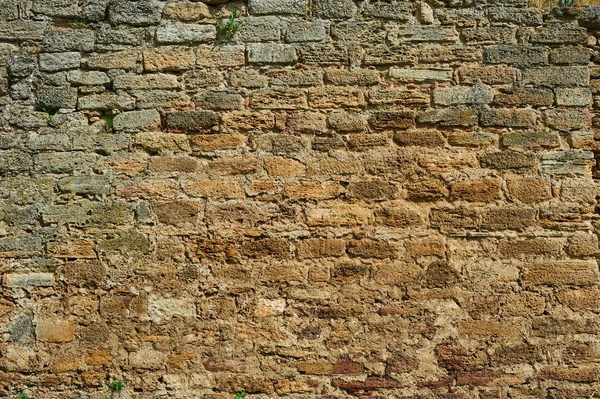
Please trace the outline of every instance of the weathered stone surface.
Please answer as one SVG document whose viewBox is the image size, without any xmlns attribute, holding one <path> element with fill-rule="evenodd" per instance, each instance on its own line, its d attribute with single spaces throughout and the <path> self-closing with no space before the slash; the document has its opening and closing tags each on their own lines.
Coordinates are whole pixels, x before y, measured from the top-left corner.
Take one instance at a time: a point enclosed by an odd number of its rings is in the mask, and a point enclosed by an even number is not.
<svg viewBox="0 0 600 399">
<path fill-rule="evenodd" d="M 259 15 L 264 14 L 297 14 L 304 15 L 308 10 L 308 0 L 283 0 L 279 1 L 265 0 L 249 0 L 249 9 L 250 13 Z"/>
<path fill-rule="evenodd" d="M 165 3 L 154 0 L 116 0 L 110 2 L 109 9 L 109 18 L 111 23 L 115 25 L 121 25 L 146 26 L 158 24 L 160 22 L 162 9 Z"/>
<path fill-rule="evenodd" d="M 539 10 L 525 0 L 232 0 L 0 0 L 0 336 L 0 398 L 23 392 L 36 398 L 103 397 L 108 375 L 126 382 L 121 396 L 226 399 L 243 390 L 253 397 L 284 398 L 567 398 L 593 397 L 598 376 L 600 323 L 598 186 L 600 141 L 600 8 L 583 6 Z"/>
<path fill-rule="evenodd" d="M 160 130 L 161 121 L 160 114 L 155 110 L 146 110 L 144 111 L 139 111 L 125 112 L 116 116 L 114 119 L 113 124 L 114 129 L 118 131 L 131 132 Z"/>
<path fill-rule="evenodd" d="M 48 31 L 45 33 L 42 46 L 44 51 L 53 52 L 58 52 L 81 51 L 90 52 L 94 50 L 95 39 L 95 35 L 93 31 L 81 29 L 82 30 L 60 30 Z"/>
<path fill-rule="evenodd" d="M 81 57 L 79 53 L 75 52 L 67 52 L 65 53 L 46 53 L 40 54 L 39 62 L 40 64 L 40 69 L 43 71 L 54 72 L 64 70 L 72 69 L 76 69 L 80 67 Z"/>
<path fill-rule="evenodd" d="M 248 54 L 248 60 L 250 63 L 267 64 L 291 64 L 297 62 L 297 56 L 295 48 L 293 46 L 285 44 L 265 43 L 258 43 L 249 45 Z"/>
<path fill-rule="evenodd" d="M 216 30 L 214 26 L 208 25 L 176 24 L 157 28 L 155 37 L 158 43 L 163 44 L 187 44 L 191 42 L 197 43 L 201 43 L 213 41 L 216 37 Z"/>
</svg>

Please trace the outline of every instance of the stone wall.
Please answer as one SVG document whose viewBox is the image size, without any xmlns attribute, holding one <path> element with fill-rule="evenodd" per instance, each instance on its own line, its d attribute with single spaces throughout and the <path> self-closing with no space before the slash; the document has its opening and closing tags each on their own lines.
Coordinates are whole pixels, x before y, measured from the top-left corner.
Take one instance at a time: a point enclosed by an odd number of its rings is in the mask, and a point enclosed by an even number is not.
<svg viewBox="0 0 600 399">
<path fill-rule="evenodd" d="M 600 303 L 595 172 L 600 102 L 600 8 L 541 10 L 527 7 L 527 0 L 433 0 L 429 1 L 257 0 L 242 2 L 171 0 L 0 0 L 0 396 L 11 398 L 24 391 L 33 399 L 109 397 L 107 382 L 124 379 L 123 398 L 185 398 L 232 399 L 236 392 L 247 391 L 251 398 L 588 398 L 600 394 Z M 216 29 L 212 16 L 225 19 L 236 9 L 243 24 L 230 40 Z"/>
</svg>

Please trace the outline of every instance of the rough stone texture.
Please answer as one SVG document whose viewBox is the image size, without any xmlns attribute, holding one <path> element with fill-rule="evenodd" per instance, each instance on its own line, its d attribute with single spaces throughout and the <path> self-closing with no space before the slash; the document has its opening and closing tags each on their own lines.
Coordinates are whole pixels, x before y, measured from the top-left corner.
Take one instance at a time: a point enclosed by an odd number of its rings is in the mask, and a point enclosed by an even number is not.
<svg viewBox="0 0 600 399">
<path fill-rule="evenodd" d="M 600 7 L 580 7 L 542 11 L 521 0 L 110 0 L 0 0 L 0 398 L 16 398 L 22 391 L 32 398 L 112 398 L 106 383 L 122 377 L 125 385 L 121 398 L 231 399 L 241 390 L 258 399 L 511 398 L 589 398 L 598 396 L 600 315 L 598 167 L 600 156 Z M 242 25 L 229 41 L 216 27 L 212 16 L 225 19 L 236 9 Z"/>
</svg>

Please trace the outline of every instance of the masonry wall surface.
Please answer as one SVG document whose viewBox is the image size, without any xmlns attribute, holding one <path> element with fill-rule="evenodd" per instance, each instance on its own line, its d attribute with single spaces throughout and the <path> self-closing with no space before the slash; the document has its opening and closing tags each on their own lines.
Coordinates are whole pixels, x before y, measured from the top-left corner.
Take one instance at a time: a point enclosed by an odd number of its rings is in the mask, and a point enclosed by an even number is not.
<svg viewBox="0 0 600 399">
<path fill-rule="evenodd" d="M 600 7 L 542 10 L 527 7 L 526 0 L 363 1 L 327 0 L 250 0 L 246 2 L 167 0 L 0 0 L 0 397 L 12 398 L 24 391 L 31 398 L 102 398 L 110 395 L 106 383 L 123 378 L 122 398 L 188 398 L 229 399 L 242 390 L 254 398 L 588 398 L 600 395 L 600 304 L 596 164 L 600 134 Z M 242 24 L 231 40 L 216 29 L 212 16 L 225 19 L 236 9 Z"/>
</svg>

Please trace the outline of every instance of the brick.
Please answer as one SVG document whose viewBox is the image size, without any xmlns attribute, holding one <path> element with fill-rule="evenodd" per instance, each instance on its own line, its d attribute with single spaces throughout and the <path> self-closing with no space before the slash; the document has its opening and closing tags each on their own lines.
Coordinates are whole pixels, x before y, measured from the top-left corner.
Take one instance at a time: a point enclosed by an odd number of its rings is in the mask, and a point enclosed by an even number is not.
<svg viewBox="0 0 600 399">
<path fill-rule="evenodd" d="M 38 321 L 36 328 L 36 336 L 38 340 L 42 342 L 55 343 L 69 342 L 74 340 L 74 327 L 72 323 L 67 321 L 57 320 L 42 319 Z"/>
<path fill-rule="evenodd" d="M 536 114 L 534 111 L 527 109 L 507 109 L 485 108 L 481 110 L 480 117 L 480 122 L 482 126 L 496 126 L 516 128 L 529 128 L 535 126 L 537 119 Z"/>
<path fill-rule="evenodd" d="M 540 48 L 526 45 L 509 44 L 505 45 L 495 45 L 484 47 L 484 62 L 487 64 L 505 64 L 524 67 L 534 65 L 540 65 L 547 64 L 548 60 L 548 55 L 543 48 Z"/>
<path fill-rule="evenodd" d="M 541 85 L 564 86 L 588 86 L 590 81 L 589 76 L 589 72 L 587 67 L 573 66 L 552 66 L 554 67 L 549 67 L 525 69 L 523 72 L 523 83 L 526 84 Z"/>
<path fill-rule="evenodd" d="M 109 18 L 112 24 L 117 25 L 127 24 L 137 26 L 148 26 L 160 23 L 161 13 L 163 5 L 155 0 L 143 0 L 139 1 L 121 0 L 117 0 L 110 3 L 109 12 Z"/>
<path fill-rule="evenodd" d="M 251 0 L 249 3 L 249 9 L 251 13 L 260 15 L 263 14 L 295 14 L 304 15 L 308 8 L 308 0 L 284 0 L 280 1 L 260 0 Z"/>
<path fill-rule="evenodd" d="M 262 258 L 268 256 L 277 256 L 284 259 L 290 257 L 290 246 L 287 240 L 275 238 L 263 238 L 244 242 L 243 241 L 241 248 L 243 253 L 247 256 L 253 258 Z"/>
<path fill-rule="evenodd" d="M 493 209 L 487 209 L 482 215 L 482 228 L 488 230 L 523 230 L 536 224 L 536 219 L 537 213 L 535 209 L 528 208 L 506 207 L 507 208 Z"/>
<path fill-rule="evenodd" d="M 149 131 L 160 130 L 161 122 L 160 114 L 155 110 L 145 110 L 143 111 L 135 111 L 118 114 L 113 121 L 114 130 L 128 132 Z"/>
<path fill-rule="evenodd" d="M 482 132 L 454 132 L 449 134 L 447 139 L 449 144 L 453 146 L 464 147 L 475 147 L 491 146 L 496 144 L 498 140 L 496 136 L 490 133 Z"/>
<path fill-rule="evenodd" d="M 565 131 L 585 128 L 591 126 L 592 123 L 590 114 L 586 110 L 566 109 L 550 109 L 545 111 L 545 121 L 548 126 L 557 130 Z"/>
<path fill-rule="evenodd" d="M 280 157 L 269 157 L 264 159 L 264 167 L 267 172 L 270 176 L 278 176 L 299 177 L 304 175 L 306 171 L 306 167 L 301 163 L 293 159 Z"/>
<path fill-rule="evenodd" d="M 89 349 L 86 354 L 85 361 L 86 364 L 92 366 L 108 366 L 112 364 L 112 356 L 109 350 L 99 349 Z"/>
<path fill-rule="evenodd" d="M 391 67 L 389 71 L 389 78 L 402 82 L 411 83 L 441 82 L 447 82 L 452 80 L 452 71 L 443 69 L 407 69 Z"/>
<path fill-rule="evenodd" d="M 432 147 L 444 147 L 446 141 L 440 132 L 436 130 L 406 130 L 408 131 L 398 132 L 394 135 L 394 142 L 401 146 L 409 146 Z"/>
<path fill-rule="evenodd" d="M 193 151 L 215 151 L 233 149 L 244 146 L 246 137 L 241 135 L 227 135 L 223 134 L 205 135 L 199 134 L 201 135 L 194 135 L 190 137 L 190 146 Z"/>
<path fill-rule="evenodd" d="M 417 121 L 421 123 L 438 123 L 443 126 L 468 126 L 477 125 L 479 121 L 479 117 L 477 111 L 473 109 L 464 107 L 449 107 L 451 108 L 434 109 L 421 113 L 417 114 Z"/>
<path fill-rule="evenodd" d="M 352 85 L 353 86 L 371 86 L 380 83 L 381 79 L 379 71 L 370 69 L 361 69 L 353 71 L 345 69 L 325 69 L 325 80 L 330 84 L 344 86 Z"/>
<path fill-rule="evenodd" d="M 368 224 L 372 219 L 372 214 L 370 210 L 361 207 L 357 205 L 343 204 L 339 204 L 326 208 L 321 208 L 307 209 L 307 225 L 312 226 L 359 226 Z"/>
<path fill-rule="evenodd" d="M 363 91 L 359 88 L 327 87 L 309 89 L 309 103 L 311 107 L 322 108 L 360 107 L 366 105 Z"/>
<path fill-rule="evenodd" d="M 389 140 L 387 134 L 352 134 L 348 139 L 347 144 L 348 148 L 354 151 L 366 151 L 374 148 L 381 147 L 387 147 L 389 144 Z"/>
<path fill-rule="evenodd" d="M 535 256 L 558 256 L 562 251 L 564 245 L 562 241 L 556 239 L 536 238 L 523 240 L 505 239 L 501 241 L 498 246 L 498 252 L 503 257 Z"/>
<path fill-rule="evenodd" d="M 184 1 L 168 1 L 163 10 L 163 15 L 167 18 L 173 19 L 186 22 L 192 22 L 202 20 L 210 19 L 212 16 L 208 5 L 204 3 L 199 3 Z"/>
<path fill-rule="evenodd" d="M 366 121 L 362 115 L 363 114 L 344 111 L 332 111 L 327 117 L 327 124 L 332 128 L 340 132 L 360 132 L 365 130 L 366 126 Z"/>
<path fill-rule="evenodd" d="M 285 32 L 285 41 L 289 43 L 321 42 L 326 39 L 329 26 L 328 22 L 321 20 L 314 20 L 309 22 L 297 22 L 289 24 Z"/>
<path fill-rule="evenodd" d="M 484 86 L 476 86 L 474 87 L 437 88 L 433 92 L 433 102 L 437 105 L 448 106 L 464 104 L 487 104 L 491 102 L 493 98 L 493 91 L 491 88 Z"/>
<path fill-rule="evenodd" d="M 598 252 L 598 238 L 595 234 L 591 234 L 584 232 L 577 232 L 569 239 L 569 243 L 567 249 L 568 253 L 574 256 L 595 256 Z"/>
<path fill-rule="evenodd" d="M 540 178 L 533 176 L 513 176 L 508 178 L 506 182 L 509 195 L 513 198 L 525 203 L 535 203 L 551 199 L 552 195 L 550 181 L 545 179 Z"/>
<path fill-rule="evenodd" d="M 495 95 L 494 100 L 494 104 L 505 106 L 544 106 L 548 107 L 554 105 L 554 95 L 551 89 L 543 88 L 529 88 L 526 87 L 522 88 L 515 88 L 503 90 Z"/>
<path fill-rule="evenodd" d="M 214 41 L 216 37 L 216 28 L 210 25 L 188 24 L 175 24 L 171 25 L 163 26 L 157 28 L 155 36 L 157 43 L 162 44 L 187 44 L 191 42 L 202 43 Z"/>
<path fill-rule="evenodd" d="M 600 291 L 595 288 L 583 288 L 579 289 L 568 289 L 562 290 L 556 295 L 559 302 L 569 307 L 575 311 L 587 310 L 594 311 L 600 306 Z"/>
<path fill-rule="evenodd" d="M 540 9 L 532 7 L 528 8 L 495 7 L 493 7 L 488 9 L 488 18 L 493 22 L 506 22 L 529 25 L 542 25 L 542 13 Z"/>
<path fill-rule="evenodd" d="M 326 127 L 325 114 L 314 112 L 299 112 L 291 115 L 287 120 L 287 125 L 289 129 L 293 132 L 312 133 L 320 133 L 325 131 Z"/>
<path fill-rule="evenodd" d="M 171 157 L 165 156 L 167 157 L 152 157 L 149 162 L 148 169 L 154 172 L 196 172 L 199 166 L 199 162 L 196 159 L 187 157 L 177 157 L 175 156 Z"/>
<path fill-rule="evenodd" d="M 329 257 L 339 257 L 344 255 L 346 250 L 345 241 L 338 239 L 308 239 L 302 241 L 296 245 L 297 249 L 297 255 L 299 259 L 305 259 Z"/>
<path fill-rule="evenodd" d="M 200 210 L 202 203 L 183 200 L 171 201 L 157 202 L 152 204 L 152 208 L 159 222 L 175 226 L 191 223 L 195 223 L 201 211 Z"/>
<path fill-rule="evenodd" d="M 427 92 L 415 90 L 408 90 L 392 88 L 380 88 L 376 87 L 367 91 L 368 103 L 375 105 L 389 105 L 414 106 L 428 106 L 430 103 L 430 94 Z"/>
<path fill-rule="evenodd" d="M 526 132 L 511 132 L 503 134 L 502 139 L 502 144 L 508 148 L 514 149 L 525 148 L 556 148 L 560 146 L 560 141 L 559 136 L 556 132 L 532 131 Z"/>
<path fill-rule="evenodd" d="M 196 180 L 186 181 L 183 185 L 183 189 L 185 193 L 192 197 L 209 198 L 244 198 L 245 194 L 243 189 L 239 183 L 234 181 L 209 180 L 205 179 L 200 179 Z"/>
<path fill-rule="evenodd" d="M 30 287 L 48 287 L 53 286 L 55 282 L 55 276 L 51 273 L 37 273 L 17 274 L 11 273 L 4 276 L 3 286 L 4 285 L 11 288 L 17 288 L 30 289 Z"/>
<path fill-rule="evenodd" d="M 583 88 L 556 88 L 555 91 L 556 97 L 556 101 L 557 105 L 562 106 L 574 106 L 587 107 L 592 104 L 592 93 L 589 89 Z"/>
<path fill-rule="evenodd" d="M 308 181 L 301 181 L 299 182 L 292 182 L 285 185 L 284 194 L 287 198 L 296 199 L 324 199 L 335 198 L 340 194 L 341 190 L 340 186 L 336 183 L 332 182 L 321 183 Z"/>
<path fill-rule="evenodd" d="M 182 71 L 192 69 L 195 63 L 195 56 L 193 50 L 187 47 L 179 46 L 163 46 L 163 47 L 147 50 L 143 52 L 144 68 L 147 71 L 153 72 L 170 71 Z"/>
<path fill-rule="evenodd" d="M 41 21 L 19 20 L 13 21 L 4 21 L 0 30 L 0 40 L 5 41 L 9 41 L 42 40 L 42 39 L 47 28 L 47 23 Z"/>
<path fill-rule="evenodd" d="M 501 179 L 493 178 L 479 178 L 481 179 L 468 180 L 456 183 L 451 186 L 451 196 L 457 198 L 469 201 L 488 201 L 500 198 L 500 190 L 502 183 Z"/>
<path fill-rule="evenodd" d="M 525 283 L 533 285 L 542 285 L 557 286 L 568 285 L 583 286 L 595 284 L 598 280 L 598 269 L 596 260 L 568 260 L 564 261 L 552 261 L 536 262 L 528 266 L 523 273 L 522 279 Z"/>
<path fill-rule="evenodd" d="M 424 216 L 418 210 L 401 203 L 392 203 L 394 202 L 382 204 L 375 212 L 376 223 L 382 225 L 391 227 L 402 228 L 419 227 L 424 224 Z"/>
<path fill-rule="evenodd" d="M 541 167 L 544 174 L 566 175 L 572 174 L 577 175 L 590 176 L 593 162 L 593 153 L 586 151 L 552 151 L 542 155 Z"/>
<path fill-rule="evenodd" d="M 201 45 L 196 50 L 196 66 L 212 68 L 215 67 L 230 67 L 243 66 L 245 63 L 245 45 L 226 45 L 213 48 L 211 47 Z"/>
<path fill-rule="evenodd" d="M 511 27 L 494 26 L 492 27 L 488 27 L 466 28 L 461 31 L 461 37 L 464 43 L 469 44 L 507 44 L 515 42 L 515 30 Z"/>
<path fill-rule="evenodd" d="M 299 89 L 287 89 L 289 90 L 274 89 L 276 90 L 268 89 L 253 91 L 250 97 L 250 105 L 252 108 L 263 109 L 288 109 L 307 108 L 307 100 L 306 91 Z"/>
<path fill-rule="evenodd" d="M 81 63 L 81 55 L 77 52 L 64 52 L 62 53 L 44 53 L 40 54 L 39 59 L 40 70 L 50 72 L 55 72 L 64 70 L 75 69 L 79 68 Z"/>
<path fill-rule="evenodd" d="M 260 169 L 260 163 L 256 159 L 249 157 L 223 157 L 209 163 L 206 171 L 212 175 L 245 175 L 255 173 Z"/>
<path fill-rule="evenodd" d="M 81 51 L 90 52 L 94 50 L 95 36 L 93 31 L 85 29 L 81 29 L 77 30 L 60 30 L 46 31 L 44 35 L 42 46 L 44 51 L 53 52 L 58 52 Z"/>
<path fill-rule="evenodd" d="M 131 74 L 125 74 L 119 75 L 114 78 L 113 86 L 115 89 L 134 90 L 166 89 L 180 89 L 180 84 L 176 76 L 159 73 L 157 74 L 147 74 L 143 75 Z"/>
<path fill-rule="evenodd" d="M 538 162 L 537 158 L 533 153 L 510 151 L 502 151 L 498 152 L 489 152 L 479 156 L 480 163 L 482 167 L 503 170 L 532 170 L 537 166 Z"/>
<path fill-rule="evenodd" d="M 461 84 L 475 84 L 479 82 L 489 85 L 508 84 L 514 83 L 517 79 L 518 71 L 516 68 L 503 66 L 492 66 L 488 67 L 470 66 L 462 66 L 457 70 Z M 495 94 L 494 102 L 498 101 L 498 94 Z"/>
<path fill-rule="evenodd" d="M 578 26 L 561 26 L 557 24 L 555 25 L 549 25 L 542 27 L 536 28 L 532 33 L 529 40 L 531 43 L 550 44 L 587 44 L 587 39 L 588 37 L 586 29 Z"/>
<path fill-rule="evenodd" d="M 87 62 L 88 68 L 92 69 L 109 70 L 113 69 L 132 70 L 136 69 L 138 60 L 141 60 L 141 54 L 134 51 L 123 51 L 115 53 L 90 57 Z"/>
<path fill-rule="evenodd" d="M 269 43 L 255 43 L 248 46 L 248 60 L 250 63 L 261 64 L 292 64 L 297 62 L 298 58 L 295 48 L 291 45 L 287 44 Z"/>
<path fill-rule="evenodd" d="M 415 125 L 415 116 L 414 111 L 406 109 L 408 110 L 388 111 L 379 111 L 371 113 L 371 114 L 368 120 L 371 125 L 376 128 L 392 128 L 407 129 Z"/>
<path fill-rule="evenodd" d="M 398 189 L 394 184 L 382 181 L 374 180 L 367 181 L 363 181 L 353 182 L 348 185 L 346 194 L 349 198 L 353 198 L 370 201 L 391 200 L 398 197 Z"/>
<path fill-rule="evenodd" d="M 187 137 L 181 134 L 151 133 L 139 133 L 134 136 L 133 141 L 134 146 L 139 148 L 151 154 L 162 154 L 188 152 L 189 150 L 189 145 Z"/>
</svg>

